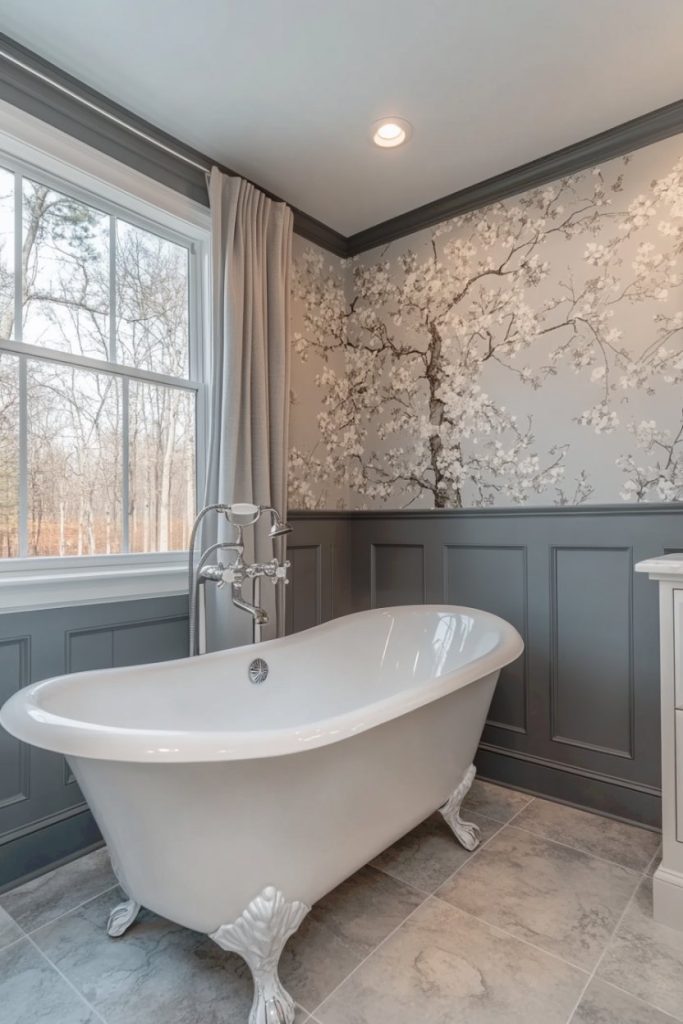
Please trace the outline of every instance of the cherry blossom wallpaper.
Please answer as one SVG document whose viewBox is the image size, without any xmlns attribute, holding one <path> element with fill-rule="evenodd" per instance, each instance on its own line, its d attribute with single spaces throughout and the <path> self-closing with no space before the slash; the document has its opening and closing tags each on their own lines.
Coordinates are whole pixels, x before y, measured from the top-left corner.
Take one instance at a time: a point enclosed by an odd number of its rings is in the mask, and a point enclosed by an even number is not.
<svg viewBox="0 0 683 1024">
<path fill-rule="evenodd" d="M 680 136 L 422 231 L 345 262 L 297 239 L 295 248 L 290 497 L 291 508 L 385 508 L 634 502 L 683 500 L 683 142 Z"/>
</svg>

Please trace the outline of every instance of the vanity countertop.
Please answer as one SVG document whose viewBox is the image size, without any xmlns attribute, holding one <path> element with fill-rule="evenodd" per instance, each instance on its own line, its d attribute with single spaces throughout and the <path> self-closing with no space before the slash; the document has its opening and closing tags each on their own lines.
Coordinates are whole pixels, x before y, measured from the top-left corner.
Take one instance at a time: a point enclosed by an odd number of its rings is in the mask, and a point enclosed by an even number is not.
<svg viewBox="0 0 683 1024">
<path fill-rule="evenodd" d="M 659 578 L 665 576 L 683 576 L 683 552 L 667 554 L 638 562 L 635 566 L 635 571 L 640 572 L 647 573 L 654 578 Z"/>
</svg>

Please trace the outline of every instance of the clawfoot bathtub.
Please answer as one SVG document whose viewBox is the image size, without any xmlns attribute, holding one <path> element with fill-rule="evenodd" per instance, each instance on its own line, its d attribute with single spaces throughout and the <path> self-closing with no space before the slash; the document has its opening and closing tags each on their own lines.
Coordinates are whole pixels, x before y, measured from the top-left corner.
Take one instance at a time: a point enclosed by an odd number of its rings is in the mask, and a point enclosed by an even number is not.
<svg viewBox="0 0 683 1024">
<path fill-rule="evenodd" d="M 460 818 L 460 806 L 474 775 L 472 764 L 500 669 L 521 654 L 523 643 L 512 626 L 491 614 L 452 606 L 409 606 L 353 614 L 283 639 L 173 662 L 64 676 L 28 686 L 10 699 L 0 713 L 1 724 L 18 739 L 65 754 L 108 845 L 114 870 L 129 899 L 111 912 L 109 934 L 120 935 L 131 925 L 141 905 L 186 927 L 207 933 L 223 948 L 241 954 L 250 966 L 256 987 L 249 1024 L 292 1024 L 295 1007 L 278 979 L 277 966 L 284 945 L 316 901 L 439 807 L 459 840 L 470 850 L 478 844 L 477 829 Z"/>
</svg>

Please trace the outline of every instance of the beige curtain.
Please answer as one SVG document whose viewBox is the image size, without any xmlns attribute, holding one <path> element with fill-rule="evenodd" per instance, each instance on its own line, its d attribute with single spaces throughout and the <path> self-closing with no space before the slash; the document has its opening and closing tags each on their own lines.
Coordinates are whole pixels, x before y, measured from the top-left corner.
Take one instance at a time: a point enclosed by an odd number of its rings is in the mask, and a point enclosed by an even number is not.
<svg viewBox="0 0 683 1024">
<path fill-rule="evenodd" d="M 212 301 L 210 430 L 205 503 L 242 501 L 275 506 L 286 519 L 290 350 L 290 276 L 293 215 L 284 203 L 274 202 L 247 181 L 212 168 L 209 189 L 212 224 Z M 207 588 L 207 650 L 251 640 L 251 623 L 246 613 L 231 608 L 227 586 L 218 596 L 215 587 Z M 263 630 L 264 638 L 284 632 L 284 586 L 263 580 L 261 604 L 269 611 L 270 625 Z M 272 543 L 268 538 L 265 521 L 256 538 L 255 551 L 246 552 L 260 560 L 272 558 Z M 232 535 L 231 529 L 220 525 L 219 540 Z M 280 539 L 278 555 L 284 557 L 284 545 Z M 212 540 L 208 531 L 203 540 Z"/>
</svg>

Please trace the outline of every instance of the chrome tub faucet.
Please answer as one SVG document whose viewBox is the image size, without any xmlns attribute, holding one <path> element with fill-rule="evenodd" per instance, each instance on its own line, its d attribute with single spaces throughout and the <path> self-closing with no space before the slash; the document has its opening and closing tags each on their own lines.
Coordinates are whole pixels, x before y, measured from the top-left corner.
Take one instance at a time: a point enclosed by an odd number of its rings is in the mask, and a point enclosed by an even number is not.
<svg viewBox="0 0 683 1024">
<path fill-rule="evenodd" d="M 259 642 L 261 638 L 261 627 L 268 623 L 268 614 L 260 605 L 260 582 L 262 578 L 270 578 L 274 584 L 281 582 L 288 585 L 287 571 L 291 565 L 289 561 L 280 562 L 275 557 L 269 561 L 246 563 L 244 559 L 243 528 L 256 525 L 263 514 L 269 514 L 271 521 L 269 537 L 274 540 L 291 532 L 291 526 L 283 521 L 277 510 L 270 506 L 259 506 L 249 503 L 234 503 L 230 505 L 218 503 L 204 507 L 196 517 L 191 533 L 189 559 L 189 633 L 190 637 L 189 652 L 191 656 L 199 653 L 199 633 L 198 624 L 200 587 L 208 582 L 214 582 L 219 589 L 230 583 L 232 604 L 251 615 L 253 623 L 253 642 Z M 200 525 L 210 511 L 223 516 L 235 528 L 237 535 L 234 541 L 213 543 L 202 552 L 195 568 L 195 544 Z M 215 564 L 207 563 L 212 555 L 218 552 L 231 551 L 235 553 L 235 560 L 226 566 L 221 559 Z M 253 601 L 249 601 L 243 596 L 242 588 L 245 581 L 253 581 Z"/>
</svg>

